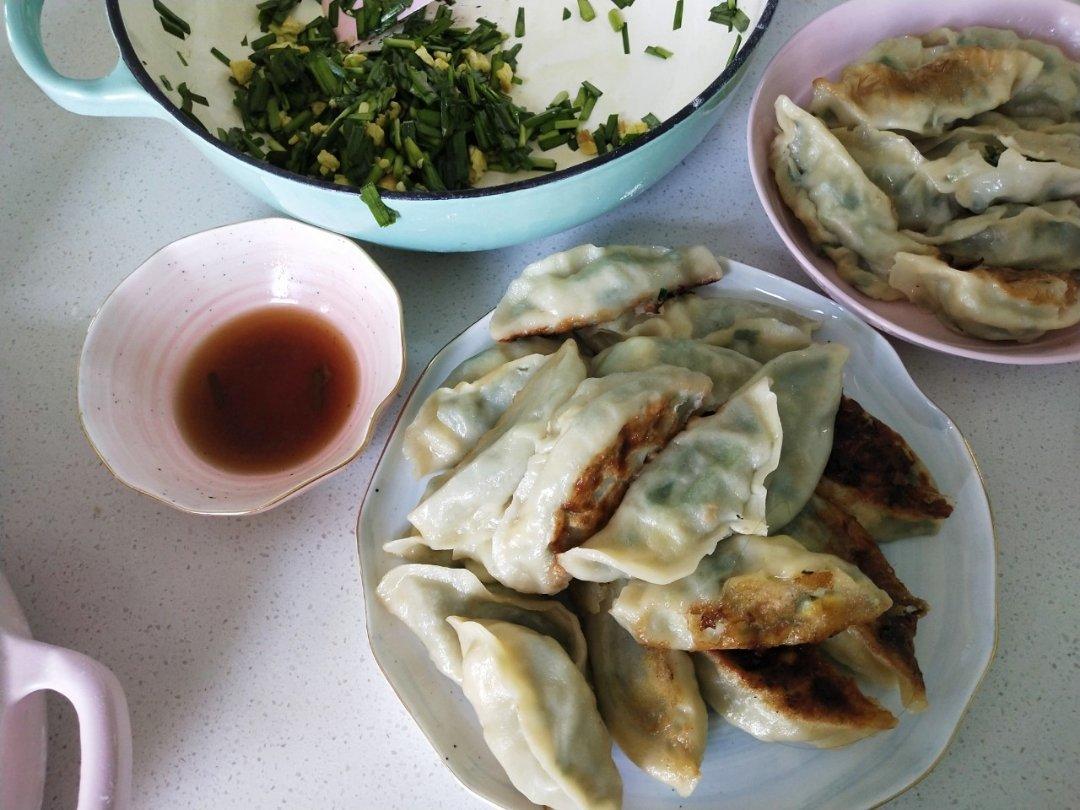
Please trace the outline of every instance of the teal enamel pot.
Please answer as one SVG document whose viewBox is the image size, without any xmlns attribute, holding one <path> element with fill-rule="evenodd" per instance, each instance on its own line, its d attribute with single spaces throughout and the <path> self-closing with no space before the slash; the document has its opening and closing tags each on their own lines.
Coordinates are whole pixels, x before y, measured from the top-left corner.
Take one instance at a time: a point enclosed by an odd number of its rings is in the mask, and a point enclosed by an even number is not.
<svg viewBox="0 0 1080 810">
<path fill-rule="evenodd" d="M 177 40 L 164 40 L 150 0 L 106 0 L 105 5 L 120 56 L 114 69 L 104 77 L 89 80 L 64 77 L 49 62 L 41 39 L 42 0 L 4 0 L 7 33 L 14 55 L 29 77 L 55 102 L 66 109 L 84 115 L 158 118 L 171 121 L 213 165 L 261 200 L 288 215 L 349 236 L 394 247 L 431 251 L 465 251 L 491 249 L 520 243 L 579 225 L 642 193 L 684 159 L 716 124 L 770 23 L 779 0 L 764 0 L 757 22 L 733 61 L 695 98 L 643 137 L 606 155 L 561 170 L 502 185 L 441 194 L 385 192 L 383 198 L 401 216 L 391 227 L 379 228 L 354 189 L 284 171 L 236 151 L 185 117 L 156 81 L 166 55 L 177 66 Z M 185 46 L 191 57 L 205 58 L 214 39 L 195 30 Z M 240 12 L 252 16 L 252 2 L 232 0 L 217 7 L 225 17 Z M 181 14 L 206 0 L 170 0 L 169 7 Z M 597 32 L 608 23 L 596 19 Z M 234 40 L 219 33 L 222 42 Z"/>
</svg>

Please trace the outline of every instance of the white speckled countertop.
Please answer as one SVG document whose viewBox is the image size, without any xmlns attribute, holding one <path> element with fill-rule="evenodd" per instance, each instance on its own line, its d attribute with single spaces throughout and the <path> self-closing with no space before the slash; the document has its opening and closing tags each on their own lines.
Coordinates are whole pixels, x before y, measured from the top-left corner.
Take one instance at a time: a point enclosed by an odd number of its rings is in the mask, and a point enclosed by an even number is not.
<svg viewBox="0 0 1080 810">
<path fill-rule="evenodd" d="M 353 532 L 358 502 L 391 420 L 386 417 L 370 451 L 334 480 L 266 515 L 250 519 L 203 519 L 182 515 L 120 486 L 99 463 L 80 433 L 75 411 L 75 365 L 88 321 L 107 293 L 155 248 L 194 231 L 273 213 L 219 176 L 165 122 L 80 118 L 53 105 L 21 74 L 5 44 L 0 47 L 0 86 L 5 87 L 0 129 L 0 244 L 4 253 L 0 312 L 0 561 L 39 638 L 86 652 L 113 668 L 127 690 L 134 731 L 137 808 L 479 808 L 445 769 L 379 673 L 366 645 Z M 1080 448 L 1080 367 L 1009 368 L 961 360 L 900 344 L 899 351 L 919 386 L 957 422 L 974 447 L 988 481 L 999 536 L 1000 640 L 997 657 L 948 754 L 929 776 L 890 807 L 1054 808 L 1076 806 L 1080 792 L 1080 719 L 1077 712 L 1080 500 L 1077 483 Z M 807 284 L 759 208 L 746 167 L 743 134 L 748 98 L 766 60 L 800 24 L 834 4 L 823 0 L 785 0 L 725 120 L 701 149 L 649 193 L 594 223 L 522 248 L 477 255 L 429 256 L 371 249 L 401 291 L 408 330 L 408 387 L 435 350 L 494 305 L 509 278 L 531 259 L 582 241 L 705 243 L 722 253 Z M 101 3 L 46 2 L 46 43 L 61 64 L 80 76 L 101 74 L 114 58 Z M 47 808 L 73 808 L 77 779 L 77 746 L 72 712 L 58 700 L 52 702 Z"/>
</svg>

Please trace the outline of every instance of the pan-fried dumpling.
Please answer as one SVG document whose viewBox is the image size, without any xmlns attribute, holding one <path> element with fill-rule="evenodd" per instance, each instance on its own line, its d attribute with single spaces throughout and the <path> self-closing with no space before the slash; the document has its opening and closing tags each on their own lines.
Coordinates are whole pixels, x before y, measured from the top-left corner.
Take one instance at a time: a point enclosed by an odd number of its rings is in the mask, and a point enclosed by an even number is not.
<svg viewBox="0 0 1080 810">
<path fill-rule="evenodd" d="M 429 396 L 404 434 L 403 454 L 411 461 L 419 477 L 449 469 L 457 464 L 476 444 L 484 433 L 491 429 L 508 407 L 516 395 L 546 359 L 543 354 L 531 354 L 504 364 L 473 382 L 461 382 L 452 387 L 439 388 Z"/>
<path fill-rule="evenodd" d="M 1066 57 L 1060 48 L 1042 41 L 1022 38 L 1011 30 L 976 26 L 957 31 L 946 28 L 935 29 L 922 36 L 903 36 L 882 41 L 863 58 L 862 62 L 879 62 L 898 70 L 912 70 L 935 60 L 957 47 L 973 46 L 994 50 L 1017 50 L 1027 52 L 1042 62 L 1042 70 L 1033 80 L 1018 90 L 999 109 L 1013 116 L 1040 116 L 1063 122 L 1080 109 L 1080 65 Z"/>
<path fill-rule="evenodd" d="M 780 96 L 775 103 L 780 132 L 771 146 L 770 161 L 781 197 L 806 228 L 811 240 L 833 258 L 840 276 L 867 295 L 884 300 L 895 300 L 900 297 L 885 281 L 896 252 L 932 253 L 934 249 L 921 245 L 901 232 L 893 205 L 884 192 L 876 186 L 822 121 L 798 107 L 787 96 Z"/>
<path fill-rule="evenodd" d="M 812 331 L 817 325 L 796 325 L 771 317 L 741 319 L 729 327 L 715 331 L 703 337 L 701 341 L 710 345 L 726 348 L 744 355 L 760 363 L 765 363 L 786 352 L 800 350 L 812 344 Z"/>
<path fill-rule="evenodd" d="M 1011 30 L 977 26 L 963 29 L 957 34 L 957 44 L 961 46 L 970 45 L 994 49 L 1023 51 L 1037 58 L 1042 64 L 1041 70 L 1034 80 L 1019 88 L 1006 103 L 999 107 L 1001 111 L 1012 116 L 1039 116 L 1065 121 L 1080 110 L 1080 64 L 1067 58 L 1059 47 L 1038 40 L 1022 38 Z"/>
<path fill-rule="evenodd" d="M 707 734 L 707 711 L 698 686 L 691 657 L 684 651 L 655 649 L 642 646 L 605 611 L 584 616 L 583 623 L 589 650 L 589 661 L 598 705 L 605 723 L 616 743 L 635 764 L 651 776 L 675 789 L 682 796 L 689 796 L 698 783 Z"/>
<path fill-rule="evenodd" d="M 834 423 L 842 392 L 843 369 L 850 352 L 841 344 L 816 344 L 806 349 L 785 354 L 764 365 L 746 385 L 750 386 L 761 380 L 769 379 L 776 398 L 783 439 L 779 463 L 766 480 L 767 496 L 766 516 L 769 532 L 778 533 L 809 499 L 827 463 L 832 447 Z"/>
<path fill-rule="evenodd" d="M 1015 149 L 1009 148 L 996 157 L 996 162 L 989 161 L 986 146 L 963 141 L 946 156 L 930 162 L 925 167 L 925 172 L 940 192 L 953 195 L 958 203 L 973 212 L 981 213 L 996 202 L 1037 203 L 1080 196 L 1080 169 L 1058 163 L 1028 159 Z"/>
<path fill-rule="evenodd" d="M 890 283 L 911 300 L 933 311 L 944 324 L 959 332 L 990 340 L 1014 340 L 1025 342 L 1036 339 L 1050 330 L 1064 328 L 1080 323 L 1080 300 L 1077 275 L 980 267 L 969 270 L 958 270 L 935 258 L 899 253 L 890 276 Z"/>
<path fill-rule="evenodd" d="M 832 555 L 811 553 L 787 535 L 766 537 L 737 535 L 722 540 L 713 553 L 702 560 L 691 575 L 666 585 L 632 580 L 621 590 L 610 612 L 641 644 L 668 649 L 696 650 L 719 649 L 747 649 L 819 642 L 855 624 L 871 621 L 892 605 L 889 596 L 852 565 Z"/>
<path fill-rule="evenodd" d="M 922 66 L 939 58 L 957 46 L 957 34 L 953 29 L 939 28 L 920 36 L 908 35 L 885 39 L 878 43 L 854 64 L 882 63 L 898 71 L 909 71 Z"/>
<path fill-rule="evenodd" d="M 1035 80 L 1044 66 L 1040 60 L 1022 50 L 989 50 L 978 47 L 960 47 L 946 52 L 930 62 L 909 70 L 899 70 L 881 63 L 854 64 L 844 69 L 836 83 L 821 77 L 813 81 L 814 95 L 811 110 L 815 115 L 829 116 L 845 126 L 865 124 L 884 130 L 901 130 L 924 135 L 940 133 L 957 120 L 969 118 L 998 107 Z"/>
<path fill-rule="evenodd" d="M 622 782 L 611 755 L 611 739 L 597 709 L 595 699 L 584 676 L 555 641 L 533 630 L 506 622 L 450 618 L 450 622 L 459 637 L 463 660 L 462 689 L 478 715 L 485 741 L 515 787 L 533 803 L 558 810 L 616 810 L 621 806 Z"/>
<path fill-rule="evenodd" d="M 712 382 L 712 390 L 701 405 L 705 411 L 713 411 L 724 402 L 760 368 L 761 364 L 735 351 L 693 340 L 649 337 L 633 337 L 604 350 L 591 361 L 592 374 L 597 377 L 604 377 L 614 373 L 647 370 L 662 365 L 682 367 L 708 376 Z"/>
<path fill-rule="evenodd" d="M 555 558 L 557 553 L 573 547 L 594 533 L 613 514 L 627 487 L 650 455 L 663 447 L 701 406 L 713 385 L 707 376 L 672 366 L 658 366 L 650 370 L 621 373 L 585 380 L 566 404 L 554 416 L 546 434 L 536 450 L 493 537 L 492 572 L 501 583 L 526 593 L 556 593 L 567 587 L 569 576 Z"/>
<path fill-rule="evenodd" d="M 559 564 L 576 579 L 605 582 L 628 576 L 659 583 L 673 582 L 693 572 L 699 561 L 713 551 L 719 541 L 733 532 L 765 534 L 766 477 L 774 470 L 781 456 L 782 431 L 775 396 L 770 390 L 769 379 L 761 379 L 728 401 L 717 414 L 695 420 L 646 466 L 630 487 L 608 524 L 579 547 L 559 555 Z"/>
<path fill-rule="evenodd" d="M 901 227 L 918 231 L 944 226 L 958 216 L 960 209 L 950 194 L 940 193 L 922 169 L 927 162 L 916 146 L 902 134 L 878 129 L 865 125 L 849 128 L 838 128 L 831 131 L 873 183 L 886 193 L 893 204 Z"/>
<path fill-rule="evenodd" d="M 1047 119 L 1013 119 L 996 112 L 989 112 L 977 117 L 966 124 L 935 137 L 920 140 L 919 147 L 928 157 L 936 159 L 945 156 L 961 143 L 989 145 L 992 154 L 999 154 L 1009 147 L 1029 159 L 1056 162 L 1072 168 L 1080 168 L 1080 122 L 1055 123 Z"/>
<path fill-rule="evenodd" d="M 613 321 L 580 331 L 579 335 L 589 347 L 598 352 L 622 340 L 640 336 L 682 339 L 701 339 L 710 344 L 740 350 L 742 345 L 757 347 L 754 333 L 737 334 L 742 329 L 761 331 L 769 326 L 760 322 L 767 318 L 791 327 L 790 333 L 781 338 L 780 342 L 802 342 L 798 349 L 810 344 L 811 334 L 821 323 L 816 319 L 774 303 L 730 296 L 706 297 L 690 293 L 663 301 L 658 312 L 636 312 L 626 313 Z M 754 354 L 742 352 L 761 362 L 766 362 Z"/>
<path fill-rule="evenodd" d="M 765 742 L 803 743 L 822 748 L 835 748 L 850 744 L 896 725 L 897 719 L 875 701 L 863 695 L 853 679 L 841 671 L 812 646 L 758 650 L 702 652 L 693 656 L 702 693 L 710 706 L 728 722 Z"/>
<path fill-rule="evenodd" d="M 497 344 L 465 360 L 451 372 L 443 384 L 444 388 L 452 388 L 462 382 L 474 382 L 509 362 L 532 354 L 549 355 L 558 350 L 562 344 L 560 340 L 538 337 L 531 337 Z"/>
<path fill-rule="evenodd" d="M 383 544 L 382 548 L 384 552 L 410 563 L 450 568 L 463 568 L 469 571 L 485 584 L 490 584 L 496 581 L 480 562 L 467 558 L 455 559 L 451 550 L 435 550 L 426 545 L 421 537 L 414 536 L 392 540 Z"/>
<path fill-rule="evenodd" d="M 832 451 L 816 492 L 856 518 L 866 531 L 878 542 L 937 534 L 942 521 L 952 513 L 952 505 L 938 489 L 931 474 L 902 436 L 864 410 L 857 401 L 843 396 L 836 418 Z"/>
<path fill-rule="evenodd" d="M 914 596 L 899 579 L 875 542 L 852 516 L 822 498 L 816 496 L 788 527 L 790 534 L 809 550 L 834 555 L 856 566 L 892 598 L 892 607 L 871 622 L 850 627 L 822 643 L 821 648 L 854 672 L 880 685 L 898 690 L 905 706 L 914 711 L 925 710 L 927 703 L 924 679 L 914 652 L 914 639 L 918 620 L 929 610 L 924 601 Z"/>
<path fill-rule="evenodd" d="M 549 419 L 570 397 L 587 374 L 575 343 L 569 340 L 534 373 L 493 428 L 483 436 L 477 445 L 409 515 L 409 520 L 431 548 L 453 550 L 456 557 L 468 557 L 478 560 L 491 570 L 491 538 L 525 472 L 527 464 L 546 432 Z"/>
<path fill-rule="evenodd" d="M 609 246 L 583 245 L 548 257 L 528 266 L 510 285 L 493 313 L 490 326 L 493 339 L 504 341 L 527 335 L 555 335 L 567 333 L 574 329 L 610 321 L 626 311 L 657 300 L 664 293 L 673 293 L 719 280 L 723 274 L 723 268 L 708 249 L 700 246 L 678 249 L 643 246 Z"/>
<path fill-rule="evenodd" d="M 524 626 L 551 637 L 561 645 L 580 670 L 585 670 L 586 644 L 576 616 L 557 601 L 523 597 L 503 591 L 491 591 L 470 571 L 422 564 L 405 564 L 391 570 L 382 579 L 377 590 L 378 596 L 388 610 L 407 625 L 425 646 L 439 671 L 456 682 L 461 682 L 462 651 L 455 632 L 447 622 L 448 617 L 457 616 L 473 619 L 496 619 Z"/>
<path fill-rule="evenodd" d="M 1020 270 L 1038 270 L 1057 272 L 1080 270 L 1080 207 L 1070 199 L 1034 206 L 1007 204 L 988 208 L 983 214 L 960 219 L 928 234 L 912 235 L 918 240 L 937 247 L 956 267 L 973 266 L 1009 267 Z"/>
</svg>

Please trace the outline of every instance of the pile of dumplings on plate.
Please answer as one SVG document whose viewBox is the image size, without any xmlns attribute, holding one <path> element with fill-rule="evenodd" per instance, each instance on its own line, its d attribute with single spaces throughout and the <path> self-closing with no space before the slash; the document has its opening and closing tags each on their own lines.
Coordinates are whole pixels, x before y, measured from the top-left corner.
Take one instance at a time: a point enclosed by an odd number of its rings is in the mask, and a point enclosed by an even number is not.
<svg viewBox="0 0 1080 810">
<path fill-rule="evenodd" d="M 778 130 L 769 158 L 781 196 L 820 250 L 834 262 L 838 275 L 866 295 L 888 301 L 907 299 L 930 310 L 949 328 L 981 339 L 1031 341 L 1050 331 L 1080 324 L 1080 143 L 1080 64 L 1067 58 L 1059 48 L 1000 29 L 976 27 L 956 31 L 942 27 L 927 34 L 885 40 L 841 73 L 836 82 L 816 78 L 808 112 L 783 95 L 776 100 Z"/>
<path fill-rule="evenodd" d="M 532 802 L 556 808 L 612 808 L 621 804 L 621 780 L 612 758 L 612 738 L 638 766 L 685 797 L 700 780 L 709 705 L 728 722 L 762 740 L 837 747 L 895 726 L 896 716 L 861 691 L 856 678 L 897 691 L 908 710 L 924 709 L 927 695 L 914 651 L 915 627 L 928 608 L 900 582 L 876 543 L 935 532 L 952 508 L 905 440 L 841 392 L 847 348 L 812 341 L 818 320 L 771 302 L 683 292 L 721 279 L 723 267 L 706 248 L 606 247 L 584 245 L 533 264 L 512 284 L 490 320 L 495 346 L 464 362 L 425 402 L 405 432 L 404 453 L 429 485 L 408 517 L 411 535 L 385 544 L 385 551 L 402 559 L 377 587 L 381 602 L 421 639 L 437 669 L 460 685 L 479 717 L 485 740 L 515 786 Z"/>
</svg>

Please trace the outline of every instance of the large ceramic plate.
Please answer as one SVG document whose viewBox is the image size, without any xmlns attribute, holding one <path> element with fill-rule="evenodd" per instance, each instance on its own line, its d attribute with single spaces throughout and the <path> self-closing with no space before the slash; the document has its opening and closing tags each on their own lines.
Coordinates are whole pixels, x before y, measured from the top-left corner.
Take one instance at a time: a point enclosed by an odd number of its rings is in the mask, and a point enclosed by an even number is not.
<svg viewBox="0 0 1080 810">
<path fill-rule="evenodd" d="M 995 548 L 988 502 L 975 461 L 955 425 L 918 390 L 893 349 L 880 335 L 836 304 L 804 288 L 751 267 L 731 262 L 725 278 L 702 293 L 726 292 L 784 302 L 797 309 L 818 314 L 824 322 L 818 338 L 846 344 L 852 351 L 845 378 L 846 391 L 903 435 L 926 462 L 943 491 L 955 500 L 956 510 L 937 537 L 899 541 L 885 546 L 887 557 L 913 592 L 931 602 L 931 614 L 920 623 L 916 647 L 926 678 L 930 708 L 922 714 L 904 714 L 897 728 L 845 749 L 832 751 L 760 742 L 712 716 L 702 780 L 691 798 L 683 799 L 636 768 L 619 751 L 615 754 L 625 784 L 624 805 L 628 810 L 664 808 L 768 808 L 870 808 L 907 789 L 931 769 L 944 752 L 991 659 L 996 639 Z M 381 543 L 404 535 L 407 513 L 419 499 L 423 485 L 414 479 L 402 453 L 403 433 L 422 403 L 459 362 L 491 345 L 487 316 L 457 337 L 433 359 L 411 394 L 379 462 L 359 514 L 358 542 L 370 644 L 384 674 L 442 759 L 465 786 L 483 798 L 508 809 L 533 806 L 515 791 L 484 744 L 476 718 L 459 687 L 437 673 L 419 642 L 376 600 L 376 583 L 399 561 L 381 552 Z"/>
</svg>

